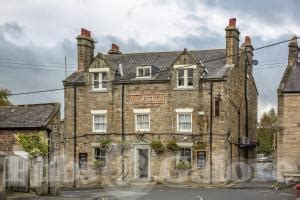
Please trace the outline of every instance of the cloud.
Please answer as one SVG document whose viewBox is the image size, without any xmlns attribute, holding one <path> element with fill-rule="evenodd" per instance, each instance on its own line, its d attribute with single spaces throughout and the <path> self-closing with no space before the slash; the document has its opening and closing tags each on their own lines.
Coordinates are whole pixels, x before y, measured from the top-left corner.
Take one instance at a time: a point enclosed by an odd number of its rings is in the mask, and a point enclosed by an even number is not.
<svg viewBox="0 0 300 200">
<path fill-rule="evenodd" d="M 191 49 L 209 49 L 225 47 L 225 33 L 224 29 L 230 17 L 236 17 L 242 41 L 245 35 L 251 35 L 254 48 L 289 38 L 295 33 L 300 35 L 300 23 L 297 16 L 300 2 L 295 0 L 284 3 L 280 0 L 250 1 L 244 0 L 240 1 L 230 0 L 226 1 L 216 0 L 186 0 L 118 1 L 92 0 L 88 1 L 78 0 L 67 0 L 62 3 L 58 0 L 46 1 L 29 0 L 22 2 L 15 0 L 0 2 L 0 10 L 1 14 L 0 23 L 0 85 L 9 89 L 14 93 L 19 92 L 61 87 L 64 76 L 63 68 L 54 68 L 52 63 L 58 63 L 59 67 L 63 67 L 64 57 L 67 56 L 68 66 L 76 67 L 76 37 L 81 27 L 89 29 L 97 41 L 96 50 L 103 53 L 108 51 L 112 42 L 119 43 L 122 52 L 161 51 Z M 255 67 L 254 73 L 259 93 L 259 106 L 260 114 L 268 105 L 277 106 L 277 96 L 276 91 L 287 61 L 287 44 L 277 46 L 255 52 L 255 59 L 259 60 L 259 65 Z M 63 92 L 58 92 L 35 95 L 28 95 L 12 97 L 13 103 L 33 103 L 53 101 L 63 102 Z M 60 71 L 47 71 L 12 69 L 16 67 L 23 67 L 55 69 Z M 25 60 L 30 64 L 40 63 L 45 66 L 36 66 L 24 65 Z M 23 64 L 9 64 L 8 61 L 17 61 Z"/>
<path fill-rule="evenodd" d="M 0 26 L 0 81 L 0 86 L 8 89 L 13 93 L 41 90 L 62 87 L 62 81 L 64 78 L 63 62 L 64 54 L 74 63 L 76 51 L 75 45 L 68 40 L 63 40 L 62 42 L 58 43 L 52 48 L 45 48 L 33 45 L 23 46 L 16 45 L 15 42 L 11 42 L 12 38 L 19 37 L 23 37 L 23 28 L 16 23 L 6 23 Z M 10 98 L 15 104 L 40 103 L 43 102 L 63 102 L 63 91 L 52 93 L 46 93 L 42 94 L 14 96 Z M 48 71 L 39 69 L 48 69 Z M 8 39 L 7 35 L 11 36 Z M 59 63 L 54 65 L 53 63 Z M 25 69 L 19 69 L 21 68 L 27 68 Z M 50 71 L 52 70 L 58 70 L 56 71 Z"/>
</svg>

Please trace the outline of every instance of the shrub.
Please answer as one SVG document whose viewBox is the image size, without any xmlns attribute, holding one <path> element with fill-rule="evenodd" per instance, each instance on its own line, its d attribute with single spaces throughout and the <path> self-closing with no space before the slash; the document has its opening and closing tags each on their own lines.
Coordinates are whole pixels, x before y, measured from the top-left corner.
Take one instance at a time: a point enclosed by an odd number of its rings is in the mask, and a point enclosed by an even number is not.
<svg viewBox="0 0 300 200">
<path fill-rule="evenodd" d="M 124 148 L 126 150 L 130 149 L 130 144 L 126 141 L 118 141 L 117 144 L 118 149 L 122 150 L 120 149 Z"/>
<path fill-rule="evenodd" d="M 21 134 L 19 133 L 15 135 L 16 140 L 19 145 L 31 156 L 39 156 L 46 157 L 48 154 L 48 140 L 45 136 L 43 132 L 38 132 L 40 133 L 28 134 Z"/>
<path fill-rule="evenodd" d="M 93 162 L 93 166 L 97 168 L 99 168 L 103 166 L 103 162 L 99 160 L 94 160 Z"/>
<path fill-rule="evenodd" d="M 111 146 L 112 140 L 108 138 L 106 138 L 101 140 L 100 139 L 100 144 L 102 148 L 109 148 L 110 144 Z"/>
<path fill-rule="evenodd" d="M 173 152 L 177 152 L 178 150 L 179 149 L 177 144 L 175 140 L 170 140 L 169 142 L 168 140 L 167 147 L 166 145 L 167 150 Z"/>
<path fill-rule="evenodd" d="M 161 141 L 159 140 L 155 140 L 157 141 L 152 141 L 151 144 L 151 148 L 158 154 L 162 154 L 164 151 L 164 147 Z"/>
<path fill-rule="evenodd" d="M 183 161 L 179 161 L 177 165 L 176 164 L 176 169 L 181 170 L 186 170 L 191 168 L 191 167 L 190 163 Z"/>
</svg>

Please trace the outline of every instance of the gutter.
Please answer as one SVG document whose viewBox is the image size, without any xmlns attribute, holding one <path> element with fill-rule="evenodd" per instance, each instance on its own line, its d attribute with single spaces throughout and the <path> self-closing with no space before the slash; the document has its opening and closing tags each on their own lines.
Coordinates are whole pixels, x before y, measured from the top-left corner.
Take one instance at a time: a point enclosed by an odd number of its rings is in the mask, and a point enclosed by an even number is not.
<svg viewBox="0 0 300 200">
<path fill-rule="evenodd" d="M 212 128 L 213 124 L 213 81 L 211 81 L 210 84 L 210 126 L 209 135 L 210 141 L 209 145 L 210 157 L 210 183 L 212 183 L 212 168 L 213 164 L 212 159 L 212 148 L 213 140 L 212 142 L 213 138 L 213 126 Z"/>
<path fill-rule="evenodd" d="M 50 149 L 51 143 L 50 132 L 51 132 L 48 128 L 47 132 L 48 142 L 48 156 L 47 154 L 48 158 L 48 180 L 47 178 L 48 182 L 48 194 L 50 194 L 51 190 L 51 185 L 50 187 L 51 181 L 50 179 L 51 177 L 50 169 L 51 167 L 50 163 L 51 163 L 50 159 L 50 155 L 51 147 Z"/>
<path fill-rule="evenodd" d="M 73 96 L 74 98 L 74 102 L 73 100 L 74 104 L 73 106 L 74 118 L 74 146 L 73 150 L 74 158 L 74 180 L 73 187 L 76 188 L 76 179 L 77 173 L 76 169 L 77 165 L 76 163 L 77 159 L 77 151 L 76 153 L 77 149 L 76 150 L 77 146 L 77 123 L 76 125 L 77 119 L 77 90 L 76 90 L 77 88 L 75 84 L 73 88 L 74 92 Z"/>
</svg>

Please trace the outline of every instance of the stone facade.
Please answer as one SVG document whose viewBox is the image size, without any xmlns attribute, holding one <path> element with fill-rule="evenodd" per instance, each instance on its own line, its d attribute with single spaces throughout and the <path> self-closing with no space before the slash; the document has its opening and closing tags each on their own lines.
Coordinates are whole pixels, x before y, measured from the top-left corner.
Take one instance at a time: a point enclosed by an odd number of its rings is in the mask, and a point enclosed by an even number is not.
<svg viewBox="0 0 300 200">
<path fill-rule="evenodd" d="M 125 181 L 131 183 L 138 181 L 167 182 L 177 182 L 226 183 L 234 179 L 235 163 L 245 161 L 250 165 L 256 155 L 252 145 L 255 141 L 257 101 L 257 92 L 252 73 L 252 48 L 250 38 L 239 48 L 239 32 L 235 26 L 235 20 L 231 19 L 229 25 L 226 29 L 226 49 L 220 50 L 191 51 L 130 54 L 121 54 L 118 48 L 107 55 L 98 54 L 87 66 L 81 68 L 64 81 L 65 89 L 64 151 L 65 165 L 64 182 L 66 187 L 75 187 L 109 185 Z M 106 150 L 106 166 L 100 167 L 95 166 L 95 149 L 102 146 L 100 141 L 109 138 L 112 142 Z M 192 87 L 178 87 L 178 72 L 183 67 L 192 69 Z M 147 112 L 150 117 L 150 131 L 136 131 L 137 112 Z M 94 90 L 93 72 L 107 72 L 108 81 L 105 90 Z M 104 113 L 107 127 L 105 132 L 99 133 L 93 131 L 93 113 Z M 162 154 L 158 154 L 153 147 L 153 141 L 160 141 L 166 147 L 173 139 L 181 150 L 173 152 L 165 150 Z M 191 117 L 191 130 L 187 132 L 179 130 L 179 113 L 188 113 Z M 143 66 L 151 66 L 151 72 L 157 70 L 158 75 L 151 75 L 151 79 L 134 77 L 137 68 Z M 191 169 L 183 170 L 177 166 L 182 152 L 190 157 Z M 214 59 L 219 57 L 227 55 L 229 59 L 222 59 L 216 63 L 200 63 L 208 59 Z M 247 67 L 247 89 L 244 88 L 246 65 Z M 238 143 L 248 134 L 249 142 Z M 126 145 L 122 164 L 121 147 Z M 249 64 L 246 61 L 245 48 L 248 53 Z M 81 38 L 87 35 L 80 35 L 78 43 L 81 44 Z M 246 101 L 248 106 L 248 114 L 246 118 Z M 169 64 L 162 64 L 165 60 L 170 60 Z M 205 57 L 199 60 L 198 55 Z M 115 58 L 119 61 L 111 63 Z M 247 127 L 245 121 L 248 117 L 248 123 Z M 141 165 L 141 157 L 145 159 Z M 140 173 L 146 173 L 144 178 Z M 122 124 L 122 110 L 124 115 Z M 142 164 L 146 168 L 140 169 Z M 93 42 L 91 38 L 87 41 Z M 125 142 L 121 142 L 123 137 Z M 232 56 L 235 51 L 236 55 Z"/>
<path fill-rule="evenodd" d="M 30 181 L 31 190 L 35 191 L 39 194 L 56 194 L 60 185 L 60 177 L 61 177 L 59 168 L 61 167 L 62 159 L 60 151 L 61 151 L 61 133 L 60 128 L 61 124 L 60 119 L 60 107 L 59 103 L 54 103 L 52 104 L 38 104 L 28 105 L 8 106 L 0 108 L 0 119 L 7 118 L 0 123 L 0 152 L 5 153 L 8 160 L 9 158 L 15 154 L 24 150 L 16 143 L 15 136 L 17 134 L 35 134 L 42 132 L 49 141 L 49 157 L 43 158 L 43 165 L 40 166 L 40 172 L 43 172 L 43 176 L 38 179 L 32 177 L 38 173 L 33 169 L 37 167 L 33 165 L 32 161 L 28 168 L 32 170 L 29 173 L 31 177 Z M 22 121 L 18 118 L 23 116 Z M 9 173 L 17 173 L 15 172 L 6 172 Z M 47 186 L 50 182 L 50 187 Z M 49 187 L 51 191 L 48 191 Z"/>
<path fill-rule="evenodd" d="M 0 199 L 5 199 L 5 180 L 4 182 L 5 176 L 5 166 L 4 162 L 5 158 L 5 155 L 0 154 Z"/>
<path fill-rule="evenodd" d="M 277 135 L 277 181 L 282 182 L 286 181 L 290 179 L 295 181 L 299 181 L 299 178 L 291 176 L 291 174 L 300 174 L 300 149 L 299 145 L 300 131 L 300 119 L 299 115 L 300 109 L 300 83 L 299 79 L 300 71 L 300 67 L 298 54 L 299 50 L 297 43 L 297 38 L 293 37 L 289 45 L 289 52 L 288 65 L 284 74 L 281 82 L 278 89 L 278 117 L 279 129 Z"/>
</svg>

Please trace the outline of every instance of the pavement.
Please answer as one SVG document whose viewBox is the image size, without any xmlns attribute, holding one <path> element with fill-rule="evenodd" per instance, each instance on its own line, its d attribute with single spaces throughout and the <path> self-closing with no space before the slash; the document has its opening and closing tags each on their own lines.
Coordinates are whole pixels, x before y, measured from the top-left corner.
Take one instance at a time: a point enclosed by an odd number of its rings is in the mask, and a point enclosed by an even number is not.
<svg viewBox="0 0 300 200">
<path fill-rule="evenodd" d="M 11 200 L 71 200 L 141 200 L 196 200 L 228 200 L 255 200 L 264 200 L 268 199 L 277 200 L 295 200 L 294 190 L 282 189 L 283 190 L 269 189 L 260 188 L 252 189 L 246 189 L 218 188 L 159 188 L 135 187 L 133 188 L 124 187 L 120 188 L 113 188 L 91 189 L 71 190 L 65 191 L 61 191 L 61 194 L 58 196 L 46 196 L 38 197 L 34 195 L 32 196 L 11 196 Z"/>
</svg>

